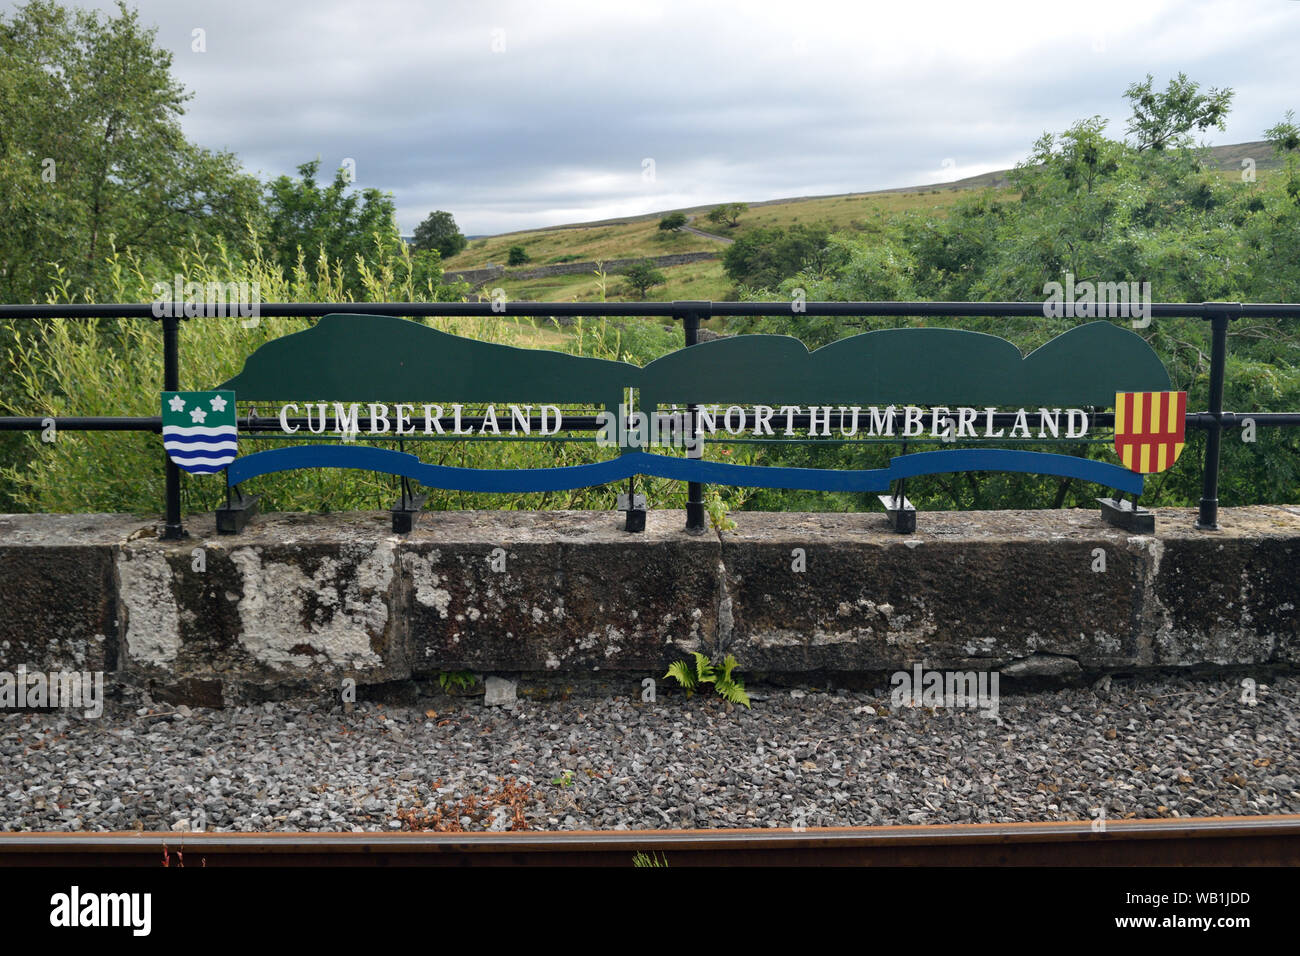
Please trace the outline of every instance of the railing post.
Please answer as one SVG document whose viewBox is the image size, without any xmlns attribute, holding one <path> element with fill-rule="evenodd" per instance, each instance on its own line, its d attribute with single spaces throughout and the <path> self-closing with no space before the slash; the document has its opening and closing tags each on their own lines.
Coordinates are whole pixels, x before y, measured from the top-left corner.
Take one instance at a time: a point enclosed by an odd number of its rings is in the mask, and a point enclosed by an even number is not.
<svg viewBox="0 0 1300 956">
<path fill-rule="evenodd" d="M 697 482 L 688 482 L 686 510 L 686 527 L 688 531 L 703 531 L 706 526 L 702 484 Z M 711 303 L 686 302 L 674 302 L 675 307 L 682 307 L 677 311 L 683 322 L 685 343 L 688 347 L 697 344 L 700 321 L 700 313 L 699 306 L 703 305 L 706 309 L 710 309 Z M 696 405 L 692 403 L 687 403 L 687 434 L 695 438 L 697 428 Z"/>
<path fill-rule="evenodd" d="M 1218 530 L 1218 493 L 1221 443 L 1223 424 L 1223 399 L 1226 358 L 1226 337 L 1229 320 L 1227 312 L 1212 315 L 1212 345 L 1209 402 L 1209 413 L 1214 419 L 1208 429 L 1203 474 L 1203 489 L 1195 528 L 1199 530 Z"/>
<path fill-rule="evenodd" d="M 180 469 L 164 452 L 165 462 L 165 522 L 161 538 L 165 540 L 178 540 L 187 536 L 182 523 L 180 495 Z M 164 378 L 163 389 L 167 391 L 179 390 L 178 336 L 180 317 L 174 314 L 162 316 L 164 355 Z M 176 312 L 174 305 L 170 312 Z"/>
</svg>

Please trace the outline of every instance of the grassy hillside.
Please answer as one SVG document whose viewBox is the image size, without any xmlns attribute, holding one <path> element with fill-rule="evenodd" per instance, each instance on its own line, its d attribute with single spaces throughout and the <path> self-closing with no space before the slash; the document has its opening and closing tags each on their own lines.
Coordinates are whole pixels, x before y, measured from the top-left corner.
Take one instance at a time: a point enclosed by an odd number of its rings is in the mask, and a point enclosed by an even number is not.
<svg viewBox="0 0 1300 956">
<path fill-rule="evenodd" d="M 668 301 L 679 299 L 725 300 L 733 285 L 723 271 L 721 260 L 707 260 L 661 269 L 668 281 L 665 285 L 652 287 L 644 298 L 649 300 Z M 523 300 L 556 302 L 600 300 L 600 279 L 592 273 L 541 278 L 513 280 L 508 276 L 492 285 L 504 289 L 508 300 Z M 607 301 L 638 301 L 642 298 L 629 289 L 620 275 L 607 275 L 605 281 L 605 297 Z"/>
<path fill-rule="evenodd" d="M 901 213 L 909 212 L 932 216 L 944 216 L 953 204 L 968 193 L 969 188 L 951 185 L 932 187 L 917 191 L 863 194 L 805 199 L 752 205 L 735 227 L 710 223 L 701 216 L 691 224 L 703 231 L 733 239 L 759 228 L 786 227 L 801 223 L 806 224 L 825 223 L 834 231 L 867 228 L 876 222 Z M 1013 199 L 1018 194 L 1009 188 L 996 188 L 996 194 L 1003 199 Z"/>
<path fill-rule="evenodd" d="M 505 265 L 510 247 L 521 244 L 530 257 L 529 267 L 561 261 L 588 261 L 706 251 L 722 251 L 723 244 L 688 232 L 668 233 L 658 230 L 658 221 L 672 209 L 645 216 L 508 233 L 472 240 L 462 253 L 445 261 L 447 270 L 480 268 L 490 263 Z M 731 238 L 757 226 L 789 225 L 795 222 L 826 222 L 837 228 L 852 228 L 856 222 L 906 211 L 941 214 L 969 188 L 986 188 L 997 178 L 995 173 L 957 183 L 907 190 L 787 199 L 753 203 L 736 228 L 714 226 L 705 219 L 711 205 L 681 210 L 696 218 L 690 225 L 705 232 Z"/>
<path fill-rule="evenodd" d="M 694 218 L 690 225 L 709 235 L 661 232 L 657 222 L 673 209 L 632 217 L 514 232 L 472 240 L 463 252 L 445 262 L 447 270 L 480 268 L 489 264 L 505 265 L 510 247 L 521 245 L 531 259 L 522 269 L 568 261 L 591 261 L 705 251 L 724 251 L 727 244 L 709 236 L 733 239 L 759 228 L 825 223 L 833 230 L 864 229 L 901 212 L 939 217 L 972 190 L 993 190 L 1001 201 L 1015 200 L 1017 193 L 1008 186 L 1009 170 L 1000 170 L 946 183 L 881 191 L 753 202 L 735 227 L 714 225 L 705 218 L 712 206 L 691 207 L 679 210 Z M 668 282 L 649 290 L 648 299 L 726 299 L 732 288 L 719 261 L 707 261 L 662 269 Z M 512 269 L 499 283 L 511 300 L 556 301 L 592 301 L 600 298 L 599 278 L 590 273 L 534 279 L 511 279 Z M 1211 159 L 1225 179 L 1240 177 L 1242 158 L 1253 158 L 1260 180 L 1282 165 L 1267 142 L 1256 142 L 1212 147 Z M 605 298 L 616 301 L 636 298 L 616 275 L 606 278 Z"/>
<path fill-rule="evenodd" d="M 510 247 L 521 245 L 530 257 L 529 266 L 539 266 L 564 261 L 605 260 L 638 256 L 656 256 L 718 250 L 719 244 L 715 241 L 688 233 L 667 233 L 658 229 L 658 216 L 650 219 L 628 220 L 587 227 L 562 227 L 505 234 L 473 240 L 460 254 L 445 261 L 446 269 L 481 268 L 490 263 L 505 266 Z"/>
</svg>

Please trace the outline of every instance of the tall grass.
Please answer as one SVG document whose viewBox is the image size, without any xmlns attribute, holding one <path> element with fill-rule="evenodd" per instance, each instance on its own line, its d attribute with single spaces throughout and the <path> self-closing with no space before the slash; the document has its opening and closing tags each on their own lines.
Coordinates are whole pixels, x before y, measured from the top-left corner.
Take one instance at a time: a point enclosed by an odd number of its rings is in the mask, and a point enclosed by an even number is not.
<svg viewBox="0 0 1300 956">
<path fill-rule="evenodd" d="M 9 323 L 2 332 L 0 414 L 31 416 L 157 416 L 162 377 L 161 324 L 146 320 L 59 320 Z M 45 512 L 129 512 L 156 515 L 162 508 L 165 468 L 160 436 L 152 433 L 62 431 L 52 443 L 31 432 L 0 447 L 0 480 L 15 509 Z M 261 301 L 436 301 L 462 297 L 465 289 L 418 277 L 407 252 L 378 244 L 370 260 L 358 262 L 362 289 L 346 288 L 341 263 L 299 261 L 289 276 L 259 254 L 248 261 L 234 260 L 224 248 L 185 250 L 175 271 L 114 254 L 106 289 L 78 291 L 70 288 L 56 265 L 48 302 L 151 302 L 154 282 L 170 283 L 175 272 L 192 282 L 257 282 Z M 181 323 L 180 385 L 183 390 L 206 390 L 239 372 L 247 356 L 266 341 L 309 327 L 313 320 L 264 317 L 252 328 L 235 318 L 195 318 Z M 328 511 L 387 508 L 398 498 L 398 478 L 359 471 L 322 469 L 285 472 L 256 479 L 247 490 L 262 495 L 266 511 Z M 428 462 L 478 468 L 539 468 L 580 464 L 606 459 L 612 453 L 589 442 L 461 441 L 407 442 L 402 448 Z M 561 349 L 575 354 L 643 363 L 680 346 L 680 332 L 644 322 L 617 323 L 603 318 L 578 320 L 562 330 Z M 610 509 L 620 488 L 608 486 L 544 494 L 485 495 L 428 489 L 430 509 Z M 451 333 L 497 343 L 529 345 L 529 326 L 514 316 L 479 319 L 432 318 L 415 320 Z M 182 474 L 183 509 L 189 513 L 209 511 L 225 498 L 224 477 Z M 641 489 L 657 507 L 682 507 L 685 490 L 678 482 L 655 481 Z M 241 437 L 240 454 L 295 443 Z"/>
</svg>

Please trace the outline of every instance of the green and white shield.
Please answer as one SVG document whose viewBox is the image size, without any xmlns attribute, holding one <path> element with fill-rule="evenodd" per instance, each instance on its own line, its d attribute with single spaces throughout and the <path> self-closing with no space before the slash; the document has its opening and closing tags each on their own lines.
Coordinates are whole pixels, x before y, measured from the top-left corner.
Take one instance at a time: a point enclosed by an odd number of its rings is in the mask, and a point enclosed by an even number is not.
<svg viewBox="0 0 1300 956">
<path fill-rule="evenodd" d="M 181 469 L 196 474 L 212 474 L 226 467 L 237 457 L 237 438 L 235 392 L 230 390 L 223 391 L 183 392 L 163 391 L 161 395 L 163 440 L 166 453 Z"/>
</svg>

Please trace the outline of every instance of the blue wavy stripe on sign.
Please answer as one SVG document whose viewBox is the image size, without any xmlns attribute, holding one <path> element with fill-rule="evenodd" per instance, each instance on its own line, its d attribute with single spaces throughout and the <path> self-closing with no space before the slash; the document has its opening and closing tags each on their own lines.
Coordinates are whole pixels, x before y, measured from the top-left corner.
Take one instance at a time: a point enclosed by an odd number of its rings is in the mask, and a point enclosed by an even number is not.
<svg viewBox="0 0 1300 956">
<path fill-rule="evenodd" d="M 299 446 L 263 451 L 239 459 L 229 468 L 228 481 L 236 485 L 257 476 L 285 470 L 310 467 L 354 468 L 410 477 L 427 486 L 450 490 L 507 493 L 571 490 L 626 480 L 637 474 L 677 480 L 752 487 L 838 491 L 887 491 L 891 477 L 887 470 L 844 471 L 740 465 L 671 457 L 642 452 L 630 453 L 604 462 L 550 469 L 503 470 L 463 468 L 425 464 L 413 455 L 381 448 L 330 446 Z"/>
<path fill-rule="evenodd" d="M 174 455 L 185 455 L 200 452 L 207 452 L 218 451 L 235 453 L 238 449 L 237 443 L 231 442 L 227 443 L 221 442 L 198 442 L 185 445 L 169 442 L 164 442 L 164 446 L 168 453 Z"/>
<path fill-rule="evenodd" d="M 232 461 L 237 456 L 237 449 L 223 447 L 221 448 L 203 448 L 181 449 L 167 448 L 168 457 L 178 461 L 194 459 L 211 458 Z"/>
<path fill-rule="evenodd" d="M 696 459 L 671 457 L 646 453 L 635 453 L 625 456 L 635 467 L 631 473 L 684 481 L 760 488 L 858 492 L 883 491 L 888 489 L 892 477 L 888 469 L 844 470 L 801 468 L 770 466 L 750 466 Z"/>
<path fill-rule="evenodd" d="M 201 459 L 193 461 L 180 461 L 174 463 L 183 470 L 196 473 L 212 473 L 221 470 L 229 464 L 231 459 Z"/>
<path fill-rule="evenodd" d="M 197 461 L 206 463 L 211 462 L 229 463 L 235 459 L 236 455 L 234 450 L 207 451 L 201 450 L 186 452 L 181 452 L 169 450 L 167 456 L 178 464 L 183 464 Z"/>
<path fill-rule="evenodd" d="M 233 444 L 237 443 L 237 437 L 231 433 L 222 435 L 196 435 L 190 436 L 164 435 L 164 444 L 186 445 L 202 443 L 218 443 Z"/>
<path fill-rule="evenodd" d="M 512 493 L 570 490 L 619 481 L 641 472 L 625 464 L 624 459 L 636 457 L 655 458 L 663 457 L 640 453 L 593 464 L 545 469 L 480 469 L 433 465 L 420 462 L 415 455 L 383 448 L 340 445 L 302 445 L 263 451 L 239 458 L 228 469 L 228 482 L 240 484 L 253 477 L 286 470 L 315 467 L 351 468 L 409 477 L 427 486 L 449 490 Z"/>
<path fill-rule="evenodd" d="M 461 491 L 516 493 L 570 490 L 621 481 L 635 475 L 736 486 L 829 491 L 884 492 L 899 478 L 963 471 L 1007 471 L 1077 478 L 1135 494 L 1142 492 L 1142 476 L 1116 465 L 1066 455 L 1001 449 L 957 449 L 911 454 L 892 459 L 888 469 L 842 470 L 749 466 L 636 452 L 603 462 L 558 468 L 503 470 L 464 468 L 426 464 L 412 454 L 368 446 L 326 445 L 302 445 L 259 452 L 236 459 L 228 470 L 228 481 L 234 485 L 273 472 L 314 467 L 352 468 L 408 477 L 429 487 Z"/>
<path fill-rule="evenodd" d="M 1143 476 L 1124 467 L 1096 460 L 1052 453 L 1007 449 L 953 449 L 918 453 L 891 459 L 890 470 L 893 477 L 900 478 L 956 472 L 995 471 L 1025 473 L 1074 478 L 1095 483 L 1133 494 L 1141 494 L 1144 485 Z"/>
</svg>

